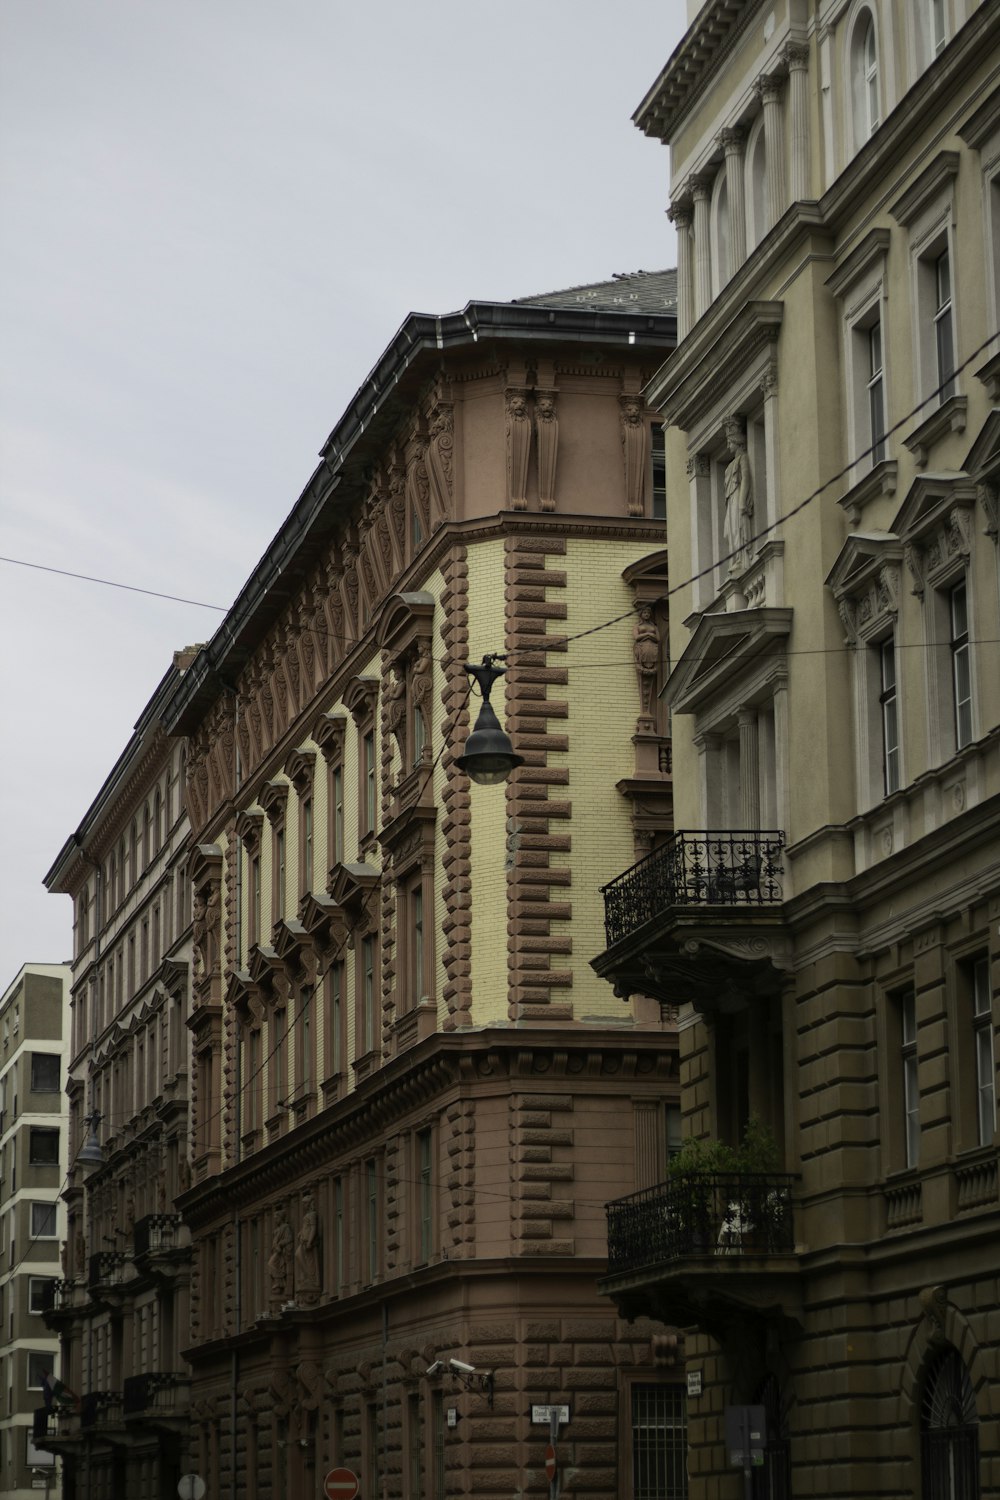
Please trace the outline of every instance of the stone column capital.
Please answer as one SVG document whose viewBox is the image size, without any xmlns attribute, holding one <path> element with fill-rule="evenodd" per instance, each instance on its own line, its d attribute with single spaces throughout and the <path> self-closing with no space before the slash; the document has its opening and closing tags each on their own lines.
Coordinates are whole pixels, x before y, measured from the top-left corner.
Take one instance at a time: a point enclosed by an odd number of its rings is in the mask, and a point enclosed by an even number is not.
<svg viewBox="0 0 1000 1500">
<path fill-rule="evenodd" d="M 791 41 L 785 45 L 780 55 L 781 60 L 789 72 L 799 69 L 807 71 L 809 59 L 809 49 L 807 44 L 803 42 Z"/>
<path fill-rule="evenodd" d="M 712 176 L 708 174 L 699 174 L 689 179 L 689 184 L 694 202 L 707 202 L 711 195 L 713 180 Z"/>
<path fill-rule="evenodd" d="M 762 75 L 756 82 L 754 86 L 755 91 L 765 106 L 780 103 L 784 86 L 784 80 L 782 75 Z"/>
<path fill-rule="evenodd" d="M 746 134 L 741 128 L 729 127 L 720 132 L 716 139 L 726 154 L 727 158 L 734 155 L 742 155 L 746 140 Z"/>
<path fill-rule="evenodd" d="M 667 212 L 668 217 L 678 230 L 690 228 L 693 218 L 693 204 L 690 198 L 686 196 L 670 203 Z"/>
</svg>

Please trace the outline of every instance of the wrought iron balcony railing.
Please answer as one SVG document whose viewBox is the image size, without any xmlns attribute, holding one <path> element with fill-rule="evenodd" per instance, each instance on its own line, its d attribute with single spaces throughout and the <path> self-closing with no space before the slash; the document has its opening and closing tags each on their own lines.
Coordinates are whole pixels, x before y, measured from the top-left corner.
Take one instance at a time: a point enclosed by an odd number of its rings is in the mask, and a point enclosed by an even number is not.
<svg viewBox="0 0 1000 1500">
<path fill-rule="evenodd" d="M 33 1416 L 32 1441 L 37 1446 L 59 1436 L 59 1418 L 56 1408 L 41 1407 L 35 1409 Z"/>
<path fill-rule="evenodd" d="M 122 1418 L 122 1393 L 117 1391 L 98 1391 L 86 1393 L 82 1396 L 80 1406 L 80 1423 L 84 1429 L 119 1426 Z"/>
<path fill-rule="evenodd" d="M 189 1385 L 189 1378 L 173 1372 L 148 1372 L 129 1377 L 123 1381 L 123 1409 L 125 1417 L 149 1414 L 154 1411 L 166 1414 L 178 1414 L 184 1404 L 183 1397 Z"/>
<path fill-rule="evenodd" d="M 606 1208 L 608 1223 L 608 1276 L 665 1266 L 674 1261 L 694 1256 L 767 1256 L 792 1254 L 794 1241 L 791 1195 L 794 1178 L 791 1174 L 702 1174 L 688 1175 L 609 1203 Z"/>
<path fill-rule="evenodd" d="M 126 1254 L 120 1251 L 99 1251 L 89 1256 L 88 1284 L 91 1288 L 99 1286 L 120 1285 L 125 1279 Z"/>
<path fill-rule="evenodd" d="M 781 884 L 784 837 L 783 831 L 678 831 L 665 843 L 603 887 L 607 947 L 626 937 L 670 907 L 711 905 L 733 907 L 775 905 L 783 901 Z"/>
<path fill-rule="evenodd" d="M 175 1249 L 178 1241 L 178 1231 L 181 1221 L 180 1215 L 175 1213 L 153 1213 L 145 1216 L 137 1221 L 134 1228 L 134 1250 L 136 1256 Z"/>
</svg>

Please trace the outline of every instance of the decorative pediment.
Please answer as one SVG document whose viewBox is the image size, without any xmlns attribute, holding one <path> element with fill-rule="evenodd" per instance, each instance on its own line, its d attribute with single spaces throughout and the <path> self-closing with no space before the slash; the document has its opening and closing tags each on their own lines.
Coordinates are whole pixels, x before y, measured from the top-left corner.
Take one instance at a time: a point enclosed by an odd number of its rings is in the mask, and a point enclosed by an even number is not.
<svg viewBox="0 0 1000 1500">
<path fill-rule="evenodd" d="M 281 919 L 274 927 L 272 941 L 274 950 L 290 975 L 304 975 L 307 982 L 312 983 L 315 978 L 317 960 L 308 929 L 298 920 Z"/>
<path fill-rule="evenodd" d="M 265 1009 L 261 999 L 258 985 L 254 983 L 246 970 L 235 970 L 230 973 L 225 996 L 227 1008 L 232 1009 L 240 1017 L 241 1021 L 255 1029 L 259 1027 L 264 1017 Z"/>
<path fill-rule="evenodd" d="M 221 880 L 223 859 L 221 849 L 216 844 L 197 844 L 192 850 L 187 861 L 187 873 L 189 881 L 196 891 L 200 890 L 210 883 Z"/>
<path fill-rule="evenodd" d="M 259 852 L 264 818 L 263 812 L 257 810 L 243 810 L 235 820 L 234 829 L 236 836 L 242 843 L 248 854 L 253 855 Z"/>
<path fill-rule="evenodd" d="M 638 599 L 650 602 L 666 595 L 668 583 L 668 554 L 665 548 L 649 554 L 623 569 L 622 576 L 625 583 L 634 590 Z"/>
<path fill-rule="evenodd" d="M 300 748 L 291 752 L 285 762 L 283 769 L 300 797 L 307 795 L 311 790 L 314 778 L 316 754 L 313 750 Z"/>
<path fill-rule="evenodd" d="M 338 950 L 345 942 L 349 929 L 349 916 L 337 902 L 324 894 L 308 893 L 301 900 L 298 911 L 298 919 L 314 944 L 321 950 L 333 949 Z"/>
<path fill-rule="evenodd" d="M 434 832 L 438 808 L 431 802 L 416 802 L 408 805 L 384 827 L 379 836 L 379 841 L 387 862 L 391 864 L 397 877 L 406 866 L 417 864 L 424 869 L 433 868 L 434 846 Z M 423 789 L 427 791 L 429 778 L 423 776 Z"/>
<path fill-rule="evenodd" d="M 825 582 L 834 594 L 849 643 L 853 645 L 873 638 L 894 622 L 898 613 L 903 545 L 898 537 L 888 532 L 854 533 L 848 537 L 834 566 Z"/>
<path fill-rule="evenodd" d="M 793 611 L 789 608 L 760 608 L 706 614 L 701 616 L 661 695 L 674 713 L 701 713 L 746 696 L 747 692 L 773 675 L 775 667 L 784 672 L 786 643 L 791 627 Z"/>
<path fill-rule="evenodd" d="M 374 921 L 373 898 L 379 887 L 381 873 L 372 866 L 354 863 L 349 864 L 339 863 L 331 869 L 327 889 L 331 897 L 345 912 L 352 928 Z"/>
<path fill-rule="evenodd" d="M 347 716 L 342 713 L 330 713 L 324 712 L 317 720 L 313 727 L 311 736 L 318 746 L 325 759 L 329 762 L 342 757 L 346 732 Z"/>
<path fill-rule="evenodd" d="M 378 678 L 355 676 L 346 685 L 342 696 L 344 704 L 358 724 L 374 715 L 380 683 Z"/>
<path fill-rule="evenodd" d="M 903 542 L 906 561 L 913 579 L 913 592 L 922 599 L 926 585 L 941 587 L 967 563 L 971 548 L 976 486 L 969 474 L 964 472 L 920 475 L 912 484 L 893 524 L 893 529 Z"/>
<path fill-rule="evenodd" d="M 976 481 L 981 481 L 984 477 L 1000 475 L 1000 408 L 994 408 L 989 414 L 966 458 L 964 468 L 969 477 Z"/>
<path fill-rule="evenodd" d="M 435 600 L 431 594 L 423 591 L 398 593 L 387 599 L 383 607 L 376 634 L 376 639 L 379 646 L 393 654 L 406 649 L 416 635 L 430 635 L 432 631 Z"/>
<path fill-rule="evenodd" d="M 258 795 L 258 801 L 269 821 L 273 823 L 280 821 L 284 817 L 288 799 L 289 787 L 287 782 L 273 780 L 268 782 L 263 786 Z"/>
<path fill-rule="evenodd" d="M 248 956 L 248 968 L 249 980 L 256 988 L 262 1002 L 267 1003 L 278 1003 L 287 1002 L 290 986 L 284 964 L 272 946 L 256 944 L 252 947 Z"/>
</svg>

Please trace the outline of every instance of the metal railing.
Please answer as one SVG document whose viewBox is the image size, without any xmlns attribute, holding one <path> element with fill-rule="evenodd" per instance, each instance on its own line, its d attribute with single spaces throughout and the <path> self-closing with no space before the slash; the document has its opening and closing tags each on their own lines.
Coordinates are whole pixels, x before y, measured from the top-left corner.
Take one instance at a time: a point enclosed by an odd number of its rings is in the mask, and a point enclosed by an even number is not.
<svg viewBox="0 0 1000 1500">
<path fill-rule="evenodd" d="M 692 1256 L 742 1256 L 787 1255 L 794 1251 L 792 1189 L 795 1178 L 790 1174 L 691 1174 L 607 1204 L 609 1276 L 663 1265 Z"/>
<path fill-rule="evenodd" d="M 123 1410 L 126 1417 L 149 1413 L 153 1410 L 168 1413 L 177 1413 L 180 1405 L 180 1393 L 189 1383 L 187 1378 L 174 1372 L 146 1372 L 139 1375 L 128 1377 L 123 1381 Z"/>
<path fill-rule="evenodd" d="M 85 1429 L 120 1425 L 122 1417 L 122 1393 L 115 1391 L 99 1391 L 86 1393 L 82 1396 L 80 1406 L 80 1417 L 81 1427 Z"/>
<path fill-rule="evenodd" d="M 124 1269 L 127 1258 L 123 1251 L 99 1251 L 89 1257 L 88 1268 L 88 1286 L 93 1287 L 104 1285 L 118 1285 L 124 1281 L 125 1274 Z"/>
<path fill-rule="evenodd" d="M 178 1231 L 181 1221 L 180 1214 L 163 1212 L 150 1214 L 138 1220 L 134 1227 L 134 1250 L 136 1256 L 174 1249 L 177 1245 Z"/>
<path fill-rule="evenodd" d="M 783 901 L 781 882 L 784 833 L 780 831 L 678 831 L 664 844 L 600 889 L 605 899 L 606 942 L 609 947 L 639 929 L 643 924 L 670 907 L 709 905 L 758 907 Z"/>
<path fill-rule="evenodd" d="M 58 1414 L 55 1408 L 42 1407 L 35 1409 L 33 1416 L 32 1439 L 35 1445 L 43 1444 L 59 1435 Z"/>
</svg>

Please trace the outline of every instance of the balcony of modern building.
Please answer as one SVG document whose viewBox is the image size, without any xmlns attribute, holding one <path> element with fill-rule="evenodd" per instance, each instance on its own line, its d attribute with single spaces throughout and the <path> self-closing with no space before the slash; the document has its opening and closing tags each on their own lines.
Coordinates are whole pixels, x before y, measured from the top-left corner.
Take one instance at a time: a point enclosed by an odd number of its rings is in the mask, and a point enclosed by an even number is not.
<svg viewBox="0 0 1000 1500">
<path fill-rule="evenodd" d="M 182 1433 L 189 1421 L 191 1376 L 171 1371 L 155 1371 L 126 1377 L 123 1383 L 123 1413 L 126 1424 L 131 1427 L 153 1427 L 165 1432 Z"/>
<path fill-rule="evenodd" d="M 690 998 L 700 1010 L 725 1008 L 726 997 L 773 993 L 788 962 L 789 940 L 782 907 L 785 835 L 781 830 L 676 831 L 665 843 L 601 888 L 605 903 L 606 950 L 592 964 L 598 974 L 612 982 L 621 997 L 642 993 L 667 1002 Z"/>
<path fill-rule="evenodd" d="M 801 1325 L 801 1299 L 794 1215 L 795 1176 L 778 1172 L 696 1172 L 608 1203 L 608 1270 L 599 1287 L 612 1299 L 623 1317 L 649 1316 L 675 1326 L 698 1328 L 723 1340 L 737 1323 L 763 1323 L 785 1330 Z"/>
<path fill-rule="evenodd" d="M 81 1316 L 88 1300 L 86 1287 L 83 1281 L 70 1278 L 57 1278 L 48 1281 L 42 1289 L 40 1311 L 48 1327 L 54 1330 L 61 1330 L 69 1326 L 77 1317 Z"/>
</svg>

